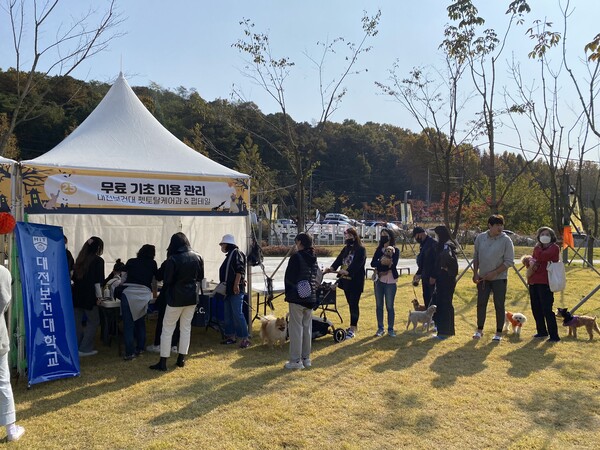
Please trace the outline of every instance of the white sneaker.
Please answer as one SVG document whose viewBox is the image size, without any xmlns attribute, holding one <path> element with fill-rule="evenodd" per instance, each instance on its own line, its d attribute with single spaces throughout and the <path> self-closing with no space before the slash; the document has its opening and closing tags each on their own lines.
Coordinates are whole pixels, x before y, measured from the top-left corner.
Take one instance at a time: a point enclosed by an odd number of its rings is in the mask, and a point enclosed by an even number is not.
<svg viewBox="0 0 600 450">
<path fill-rule="evenodd" d="M 304 366 L 302 362 L 299 361 L 297 362 L 288 361 L 284 366 L 285 369 L 304 369 L 305 366 Z"/>
<path fill-rule="evenodd" d="M 160 346 L 158 345 L 150 345 L 146 347 L 147 352 L 160 353 Z"/>
<path fill-rule="evenodd" d="M 171 348 L 171 352 L 174 353 L 178 353 L 178 346 L 172 346 Z"/>
<path fill-rule="evenodd" d="M 11 431 L 7 431 L 7 440 L 10 442 L 16 441 L 20 439 L 25 432 L 25 428 L 21 426 L 14 424 L 13 425 Z"/>
<path fill-rule="evenodd" d="M 99 352 L 96 350 L 92 350 L 92 351 L 86 352 L 78 351 L 79 357 L 84 357 L 96 355 Z"/>
<path fill-rule="evenodd" d="M 310 358 L 303 358 L 302 361 L 303 367 L 306 368 L 310 368 L 312 365 Z"/>
</svg>

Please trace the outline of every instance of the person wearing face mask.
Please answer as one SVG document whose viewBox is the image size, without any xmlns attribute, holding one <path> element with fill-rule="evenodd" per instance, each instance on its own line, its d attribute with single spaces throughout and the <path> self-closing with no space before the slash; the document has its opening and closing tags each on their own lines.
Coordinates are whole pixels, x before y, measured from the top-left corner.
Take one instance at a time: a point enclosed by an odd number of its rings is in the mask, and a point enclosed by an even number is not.
<svg viewBox="0 0 600 450">
<path fill-rule="evenodd" d="M 376 314 L 378 326 L 375 336 L 380 337 L 384 335 L 384 325 L 383 321 L 384 311 L 384 302 L 387 311 L 388 325 L 388 336 L 395 337 L 394 324 L 395 318 L 394 303 L 397 287 L 398 272 L 396 267 L 398 262 L 400 252 L 398 248 L 395 248 L 395 239 L 392 231 L 386 229 L 382 229 L 380 235 L 380 240 L 370 264 L 376 270 L 377 276 L 374 282 L 374 290 L 376 301 Z M 392 247 L 394 250 L 390 265 L 382 264 L 382 258 L 387 247 Z"/>
<path fill-rule="evenodd" d="M 533 267 L 535 272 L 528 278 L 529 291 L 532 313 L 536 323 L 537 332 L 533 337 L 540 338 L 544 338 L 549 336 L 548 342 L 556 342 L 560 341 L 556 319 L 553 309 L 554 296 L 549 286 L 547 267 L 547 262 L 559 262 L 560 247 L 556 244 L 557 239 L 556 235 L 552 229 L 548 227 L 542 227 L 537 230 L 536 237 L 537 243 L 533 250 L 533 259 L 536 261 Z"/>
<path fill-rule="evenodd" d="M 324 274 L 334 272 L 339 268 L 338 272 L 338 286 L 343 290 L 349 306 L 350 312 L 350 326 L 347 330 L 347 338 L 353 338 L 357 331 L 357 326 L 359 318 L 359 300 L 364 288 L 366 252 L 358 234 L 354 228 L 349 228 L 344 232 L 345 242 L 345 246 L 331 266 L 324 270 Z"/>
<path fill-rule="evenodd" d="M 416 259 L 418 268 L 417 272 L 413 277 L 413 286 L 417 286 L 420 280 L 422 283 L 422 289 L 424 305 L 428 307 L 432 297 L 434 288 L 434 284 L 429 281 L 434 270 L 436 258 L 436 249 L 437 241 L 428 235 L 422 227 L 416 226 L 412 232 L 412 236 L 420 245 L 420 249 Z"/>
<path fill-rule="evenodd" d="M 299 233 L 294 240 L 297 250 L 290 258 L 285 274 L 285 300 L 289 305 L 289 322 L 288 326 L 289 338 L 289 361 L 283 366 L 287 369 L 302 369 L 312 367 L 310 358 L 312 335 L 312 313 L 317 301 L 315 289 L 311 289 L 311 293 L 301 298 L 298 288 L 299 283 L 305 280 L 309 281 L 311 285 L 317 286 L 318 271 L 317 258 L 314 252 L 312 237 L 305 233 Z"/>
</svg>

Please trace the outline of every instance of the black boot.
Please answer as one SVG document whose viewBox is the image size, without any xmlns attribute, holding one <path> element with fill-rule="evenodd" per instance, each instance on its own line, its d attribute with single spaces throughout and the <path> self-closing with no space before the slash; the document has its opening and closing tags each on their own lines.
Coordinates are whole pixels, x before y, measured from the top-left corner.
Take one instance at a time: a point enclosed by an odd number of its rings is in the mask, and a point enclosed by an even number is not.
<svg viewBox="0 0 600 450">
<path fill-rule="evenodd" d="M 167 371 L 166 360 L 168 359 L 165 357 L 160 357 L 160 359 L 158 363 L 149 367 L 150 369 L 162 371 Z"/>
<path fill-rule="evenodd" d="M 185 365 L 185 357 L 186 355 L 179 353 L 181 354 L 178 354 L 177 362 L 176 363 L 178 367 L 184 367 Z"/>
</svg>

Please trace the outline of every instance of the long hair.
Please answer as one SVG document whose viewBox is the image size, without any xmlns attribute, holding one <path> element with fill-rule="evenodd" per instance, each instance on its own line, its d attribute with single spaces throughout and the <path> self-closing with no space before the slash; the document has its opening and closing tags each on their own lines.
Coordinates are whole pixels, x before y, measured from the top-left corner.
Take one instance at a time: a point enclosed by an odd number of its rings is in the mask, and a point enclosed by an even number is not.
<svg viewBox="0 0 600 450">
<path fill-rule="evenodd" d="M 449 231 L 447 227 L 443 225 L 441 225 L 434 228 L 434 232 L 437 234 L 438 238 L 437 248 L 440 250 L 444 248 L 444 244 L 448 241 L 452 241 L 452 239 Z"/>
<path fill-rule="evenodd" d="M 191 244 L 186 236 L 183 232 L 179 232 L 172 235 L 169 245 L 167 249 L 167 256 L 170 256 L 177 252 L 181 247 L 187 247 L 187 249 L 191 249 Z"/>
<path fill-rule="evenodd" d="M 91 263 L 96 256 L 100 256 L 103 252 L 104 243 L 100 237 L 93 236 L 85 242 L 80 251 L 75 262 L 74 269 L 74 278 L 78 279 L 82 279 L 87 272 Z"/>
<path fill-rule="evenodd" d="M 355 228 L 349 228 L 345 230 L 345 232 L 353 236 L 354 240 L 354 242 L 352 246 L 354 248 L 360 247 L 364 247 L 360 238 Z M 348 246 L 344 247 L 348 249 Z"/>
<path fill-rule="evenodd" d="M 387 235 L 389 239 L 387 243 L 383 244 L 381 242 L 379 243 L 377 248 L 381 248 L 382 249 L 387 246 L 391 246 L 394 247 L 395 245 L 395 236 L 392 230 L 390 230 L 386 228 L 384 228 L 383 230 L 382 228 L 380 235 L 385 232 Z"/>
</svg>

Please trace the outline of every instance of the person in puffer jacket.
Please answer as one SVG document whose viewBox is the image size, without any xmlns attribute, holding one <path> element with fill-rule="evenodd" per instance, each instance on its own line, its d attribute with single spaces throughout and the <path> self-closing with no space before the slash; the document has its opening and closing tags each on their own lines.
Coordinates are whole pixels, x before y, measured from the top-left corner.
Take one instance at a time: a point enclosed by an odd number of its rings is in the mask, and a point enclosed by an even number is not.
<svg viewBox="0 0 600 450">
<path fill-rule="evenodd" d="M 317 260 L 312 244 L 312 237 L 305 233 L 299 233 L 294 240 L 298 251 L 290 258 L 285 274 L 285 300 L 289 305 L 289 321 L 288 328 L 290 343 L 290 350 L 289 361 L 283 366 L 287 369 L 303 369 L 311 366 L 310 358 L 312 337 L 312 311 L 316 304 L 317 276 L 318 269 Z"/>
</svg>

